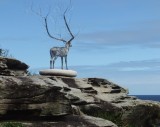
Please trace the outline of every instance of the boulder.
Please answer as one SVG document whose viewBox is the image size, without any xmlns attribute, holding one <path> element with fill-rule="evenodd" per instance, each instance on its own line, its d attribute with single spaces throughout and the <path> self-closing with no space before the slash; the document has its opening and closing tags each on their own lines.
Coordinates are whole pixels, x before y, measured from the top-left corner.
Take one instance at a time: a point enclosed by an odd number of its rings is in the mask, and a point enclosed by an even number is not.
<svg viewBox="0 0 160 127">
<path fill-rule="evenodd" d="M 56 69 L 47 69 L 39 71 L 40 75 L 44 75 L 57 76 L 61 76 L 72 77 L 76 77 L 77 76 L 77 72 L 72 70 L 68 70 Z"/>
<path fill-rule="evenodd" d="M 58 81 L 54 81 L 47 78 L 39 77 L 33 77 L 25 76 L 27 77 L 22 77 L 2 76 L 4 77 L 0 77 L 0 117 L 1 119 L 22 118 L 20 117 L 28 118 L 49 117 L 49 116 L 53 117 L 64 116 L 68 114 L 71 114 L 71 106 L 69 100 L 65 97 L 65 93 L 60 92 L 62 88 L 61 86 L 58 86 Z"/>
<path fill-rule="evenodd" d="M 29 67 L 28 65 L 16 59 L 12 58 L 10 58 L 0 57 L 0 75 L 9 76 L 23 76 L 27 75 L 27 70 Z"/>
<path fill-rule="evenodd" d="M 88 122 L 93 124 L 99 127 L 119 127 L 117 125 L 112 122 L 111 121 L 100 118 L 93 117 L 91 116 L 84 115 L 82 116 L 84 120 L 88 121 Z"/>
</svg>

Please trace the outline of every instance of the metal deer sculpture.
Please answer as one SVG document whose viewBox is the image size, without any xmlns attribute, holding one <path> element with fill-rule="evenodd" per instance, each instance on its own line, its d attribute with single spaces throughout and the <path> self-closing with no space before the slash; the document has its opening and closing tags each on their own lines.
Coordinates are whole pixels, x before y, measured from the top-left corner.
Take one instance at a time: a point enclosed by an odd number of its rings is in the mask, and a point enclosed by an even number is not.
<svg viewBox="0 0 160 127">
<path fill-rule="evenodd" d="M 67 62 L 67 57 L 69 50 L 70 47 L 72 46 L 71 43 L 74 38 L 74 36 L 71 31 L 67 22 L 65 14 L 66 12 L 65 10 L 63 17 L 65 23 L 65 27 L 66 26 L 69 33 L 71 37 L 69 40 L 65 40 L 62 38 L 58 38 L 51 35 L 48 28 L 47 17 L 48 16 L 44 17 L 45 21 L 45 25 L 48 36 L 51 38 L 65 43 L 65 47 L 52 47 L 50 50 L 50 69 L 54 68 L 54 66 L 55 62 L 58 57 L 61 57 L 61 69 L 63 69 L 63 58 L 65 58 L 66 69 L 68 69 Z"/>
</svg>

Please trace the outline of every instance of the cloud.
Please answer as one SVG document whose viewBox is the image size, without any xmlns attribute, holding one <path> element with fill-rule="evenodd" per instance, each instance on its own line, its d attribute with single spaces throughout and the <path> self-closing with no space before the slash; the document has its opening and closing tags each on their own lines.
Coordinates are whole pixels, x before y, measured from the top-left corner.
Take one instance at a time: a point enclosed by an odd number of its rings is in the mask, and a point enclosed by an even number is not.
<svg viewBox="0 0 160 127">
<path fill-rule="evenodd" d="M 123 62 L 113 63 L 108 65 L 109 68 L 115 68 L 119 69 L 117 68 L 124 70 L 122 69 L 126 70 L 128 69 L 129 70 L 133 70 L 131 71 L 136 70 L 144 70 L 142 71 L 147 70 L 160 70 L 160 59 L 150 59 L 152 60 L 147 60 L 135 61 L 131 61 Z"/>
<path fill-rule="evenodd" d="M 92 32 L 88 33 L 84 33 L 79 36 L 79 40 L 84 41 L 89 43 L 93 43 L 105 45 L 112 46 L 129 45 L 139 45 L 146 46 L 154 48 L 160 47 L 160 36 L 159 38 L 160 32 L 160 20 L 155 20 L 155 21 L 137 22 L 139 23 L 131 24 L 127 27 L 129 28 L 126 28 L 119 30 L 101 31 Z"/>
</svg>

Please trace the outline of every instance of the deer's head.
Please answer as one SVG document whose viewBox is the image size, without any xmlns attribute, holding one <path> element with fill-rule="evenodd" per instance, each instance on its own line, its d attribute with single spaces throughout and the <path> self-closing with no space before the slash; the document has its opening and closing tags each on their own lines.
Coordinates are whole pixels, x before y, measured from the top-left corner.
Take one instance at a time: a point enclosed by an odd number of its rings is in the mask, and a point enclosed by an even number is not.
<svg viewBox="0 0 160 127">
<path fill-rule="evenodd" d="M 68 47 L 72 47 L 72 45 L 70 41 L 69 41 L 65 43 L 65 46 Z"/>
</svg>

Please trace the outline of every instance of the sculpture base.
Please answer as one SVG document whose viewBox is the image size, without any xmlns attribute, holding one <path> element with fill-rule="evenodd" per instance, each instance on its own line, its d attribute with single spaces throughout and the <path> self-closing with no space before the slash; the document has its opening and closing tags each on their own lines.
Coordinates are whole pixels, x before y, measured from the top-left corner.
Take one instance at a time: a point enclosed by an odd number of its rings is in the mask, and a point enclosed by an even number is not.
<svg viewBox="0 0 160 127">
<path fill-rule="evenodd" d="M 72 77 L 76 77 L 77 76 L 77 72 L 72 70 L 68 70 L 56 69 L 47 69 L 39 71 L 39 74 L 41 75 L 45 75 L 49 76 L 47 75 L 52 76 L 61 76 Z"/>
</svg>

